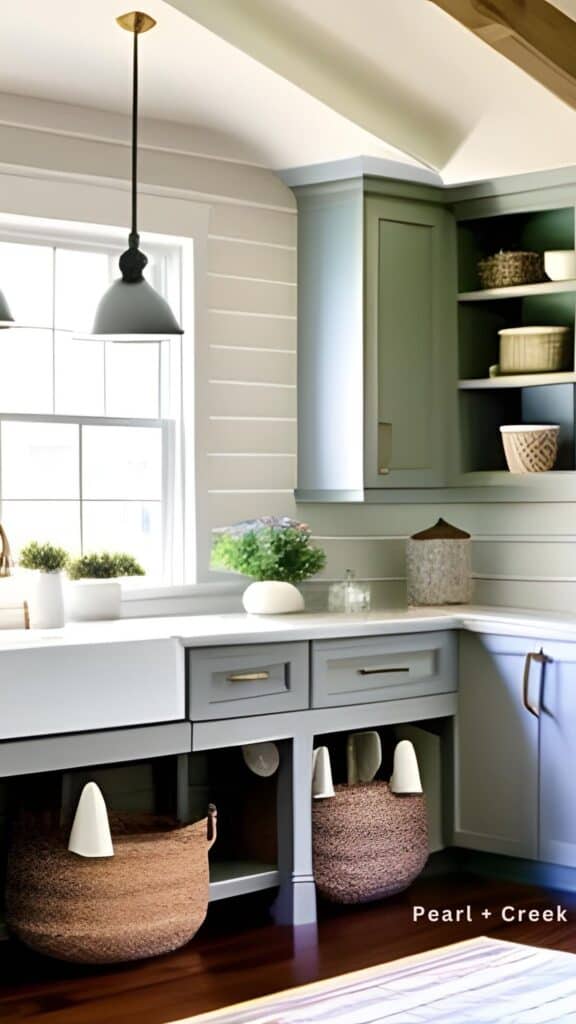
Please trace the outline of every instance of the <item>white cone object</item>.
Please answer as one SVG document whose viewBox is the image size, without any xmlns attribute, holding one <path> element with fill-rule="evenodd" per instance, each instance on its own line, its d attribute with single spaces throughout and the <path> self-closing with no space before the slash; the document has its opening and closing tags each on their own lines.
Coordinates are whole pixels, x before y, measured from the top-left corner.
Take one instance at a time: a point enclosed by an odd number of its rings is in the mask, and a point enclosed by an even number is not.
<svg viewBox="0 0 576 1024">
<path fill-rule="evenodd" d="M 106 804 L 101 791 L 96 783 L 88 782 L 83 789 L 77 807 L 68 842 L 68 850 L 81 856 L 91 858 L 112 857 L 114 853 Z"/>
<path fill-rule="evenodd" d="M 320 799 L 334 797 L 335 793 L 333 783 L 330 757 L 329 750 L 324 746 L 314 749 L 313 757 L 312 795 L 314 799 Z"/>
<path fill-rule="evenodd" d="M 408 740 L 402 740 L 397 744 L 394 752 L 393 773 L 389 783 L 391 791 L 397 794 L 419 794 L 423 792 L 416 753 L 413 744 Z"/>
<path fill-rule="evenodd" d="M 348 785 L 355 785 L 359 783 L 367 783 L 372 781 L 380 768 L 382 761 L 382 750 L 380 737 L 377 731 L 366 731 L 368 732 L 354 733 L 349 735 L 347 743 L 347 777 Z"/>
</svg>

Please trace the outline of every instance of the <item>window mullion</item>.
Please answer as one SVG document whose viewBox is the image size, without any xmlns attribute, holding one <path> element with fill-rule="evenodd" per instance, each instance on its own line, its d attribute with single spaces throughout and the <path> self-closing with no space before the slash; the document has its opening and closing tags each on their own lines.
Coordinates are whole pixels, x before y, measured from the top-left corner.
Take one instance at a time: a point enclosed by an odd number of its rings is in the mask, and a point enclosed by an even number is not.
<svg viewBox="0 0 576 1024">
<path fill-rule="evenodd" d="M 51 333 L 52 355 L 52 409 L 54 416 L 56 413 L 56 320 L 56 248 L 54 245 L 52 248 L 52 329 Z"/>
<path fill-rule="evenodd" d="M 80 542 L 80 553 L 84 555 L 84 509 L 83 486 L 83 424 L 78 424 L 79 436 L 78 449 L 79 471 L 79 520 Z"/>
</svg>

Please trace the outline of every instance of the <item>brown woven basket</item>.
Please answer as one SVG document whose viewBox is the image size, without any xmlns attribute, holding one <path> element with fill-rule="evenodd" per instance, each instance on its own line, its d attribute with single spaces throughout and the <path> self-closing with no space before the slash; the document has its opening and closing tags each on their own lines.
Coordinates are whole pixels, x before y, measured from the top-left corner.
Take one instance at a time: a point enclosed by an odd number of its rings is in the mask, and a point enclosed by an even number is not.
<svg viewBox="0 0 576 1024">
<path fill-rule="evenodd" d="M 547 279 L 544 270 L 543 254 L 530 251 L 501 251 L 478 262 L 478 273 L 482 288 L 494 288 L 542 282 Z"/>
<path fill-rule="evenodd" d="M 9 851 L 6 898 L 6 920 L 11 932 L 32 949 L 58 959 L 82 963 L 110 963 L 141 959 L 172 951 L 190 941 L 206 918 L 209 890 L 208 852 L 216 837 L 216 812 L 211 806 L 208 818 L 182 828 L 172 820 L 148 816 L 116 816 L 111 822 L 115 855 L 111 858 L 87 859 L 67 851 L 67 836 L 60 832 L 20 826 L 15 829 Z"/>
<path fill-rule="evenodd" d="M 390 896 L 407 888 L 422 871 L 429 855 L 428 832 L 425 799 L 423 795 L 397 796 L 391 792 L 387 783 L 379 781 L 355 786 L 335 786 L 335 798 L 313 801 L 313 850 L 315 879 L 318 890 L 331 901 L 339 903 L 362 903 Z"/>
</svg>

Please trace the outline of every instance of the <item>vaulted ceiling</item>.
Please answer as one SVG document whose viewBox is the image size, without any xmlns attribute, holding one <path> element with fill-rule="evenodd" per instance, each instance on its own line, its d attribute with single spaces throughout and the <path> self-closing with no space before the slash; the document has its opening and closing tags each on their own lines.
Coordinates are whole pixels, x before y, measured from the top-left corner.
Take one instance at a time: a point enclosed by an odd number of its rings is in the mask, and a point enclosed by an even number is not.
<svg viewBox="0 0 576 1024">
<path fill-rule="evenodd" d="M 364 154 L 421 163 L 439 171 L 447 183 L 576 164 L 576 111 L 428 0 L 161 0 L 146 0 L 145 7 L 158 21 L 158 28 L 142 39 L 142 105 L 145 116 L 188 125 L 208 126 L 238 140 L 242 153 L 257 162 L 280 168 Z M 116 111 L 129 109 L 129 45 L 113 19 L 129 6 L 121 0 L 51 0 L 51 4 L 20 0 L 3 10 L 0 70 L 0 91 Z M 556 7 L 576 18 L 576 0 L 556 0 Z"/>
</svg>

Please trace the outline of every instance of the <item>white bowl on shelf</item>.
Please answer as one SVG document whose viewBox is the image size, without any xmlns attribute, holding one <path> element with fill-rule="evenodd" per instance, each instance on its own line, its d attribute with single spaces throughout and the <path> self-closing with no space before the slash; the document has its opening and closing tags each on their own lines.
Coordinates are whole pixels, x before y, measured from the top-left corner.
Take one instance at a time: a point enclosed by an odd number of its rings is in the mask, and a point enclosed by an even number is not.
<svg viewBox="0 0 576 1024">
<path fill-rule="evenodd" d="M 547 276 L 553 281 L 559 281 L 576 279 L 576 250 L 549 250 L 544 253 L 544 266 Z"/>
<path fill-rule="evenodd" d="M 553 469 L 558 453 L 558 443 L 559 425 L 525 424 L 521 425 L 505 425 L 500 427 L 501 435 L 508 468 L 511 473 L 520 474 L 549 471 Z"/>
</svg>

